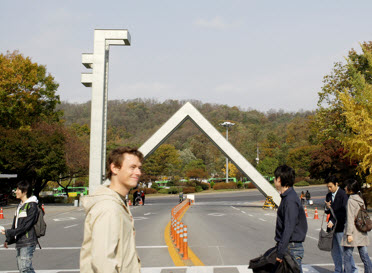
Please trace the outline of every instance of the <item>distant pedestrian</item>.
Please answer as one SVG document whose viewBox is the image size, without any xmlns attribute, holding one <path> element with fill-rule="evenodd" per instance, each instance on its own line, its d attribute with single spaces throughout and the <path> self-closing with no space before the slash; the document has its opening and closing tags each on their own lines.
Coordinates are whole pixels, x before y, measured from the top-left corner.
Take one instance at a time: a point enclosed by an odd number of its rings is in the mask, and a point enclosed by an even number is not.
<svg viewBox="0 0 372 273">
<path fill-rule="evenodd" d="M 305 195 L 304 191 L 302 191 L 300 197 L 302 206 L 303 205 L 304 207 L 305 203 Z"/>
<path fill-rule="evenodd" d="M 355 223 L 355 219 L 358 213 L 361 206 L 367 206 L 363 200 L 360 185 L 355 179 L 349 179 L 345 181 L 345 187 L 346 193 L 350 195 L 347 205 L 347 220 L 344 231 L 344 236 L 342 242 L 343 247 L 344 245 L 344 265 L 345 273 L 355 272 L 352 267 L 352 255 L 354 247 L 357 247 L 361 259 L 364 265 L 364 273 L 372 273 L 372 263 L 370 258 L 368 254 L 367 247 L 369 244 L 369 240 L 367 232 L 361 232 L 356 228 Z"/>
<path fill-rule="evenodd" d="M 142 205 L 146 204 L 145 203 L 145 194 L 143 190 L 141 191 Z"/>
<path fill-rule="evenodd" d="M 293 187 L 295 179 L 295 171 L 290 167 L 286 165 L 278 166 L 274 173 L 275 175 L 274 184 L 281 194 L 282 199 L 278 209 L 277 214 L 275 241 L 277 242 L 277 256 L 276 260 L 281 263 L 283 260 L 284 254 L 288 251 L 299 267 L 302 273 L 302 260 L 304 256 L 304 252 L 303 243 L 305 239 L 308 227 L 305 212 L 298 196 L 294 190 Z"/>
<path fill-rule="evenodd" d="M 334 175 L 330 175 L 325 181 L 329 191 L 326 197 L 325 203 L 326 207 L 325 209 L 325 213 L 330 215 L 329 221 L 327 225 L 328 231 L 336 225 L 335 230 L 333 237 L 333 241 L 331 253 L 332 258 L 335 265 L 334 273 L 343 273 L 343 258 L 344 254 L 343 247 L 341 244 L 342 241 L 344 228 L 346 220 L 346 212 L 348 197 L 344 190 L 339 187 L 338 179 Z M 352 267 L 356 270 L 355 263 L 353 258 L 351 258 Z M 336 217 L 336 220 L 331 213 L 330 208 L 333 210 Z"/>
<path fill-rule="evenodd" d="M 179 203 L 183 202 L 183 191 L 182 191 L 180 192 L 179 193 Z"/>
<path fill-rule="evenodd" d="M 137 186 L 141 173 L 141 169 L 143 157 L 142 153 L 136 149 L 127 147 L 121 147 L 111 151 L 108 157 L 107 172 L 107 178 L 111 181 L 108 186 L 100 185 L 95 192 L 82 198 L 82 204 L 87 214 L 84 226 L 84 240 L 81 248 L 80 257 L 80 273 L 104 273 L 108 272 L 123 273 L 140 273 L 141 264 L 136 250 L 135 237 L 135 231 L 133 217 L 128 206 L 125 201 L 125 197 L 131 189 Z"/>
<path fill-rule="evenodd" d="M 305 197 L 306 196 L 307 205 L 310 205 L 311 195 L 309 191 L 307 189 L 306 193 Z"/>
<path fill-rule="evenodd" d="M 19 272 L 35 272 L 32 265 L 32 257 L 38 242 L 34 227 L 35 222 L 36 223 L 39 211 L 37 207 L 38 201 L 35 196 L 31 196 L 32 192 L 32 187 L 30 183 L 26 181 L 20 181 L 17 185 L 16 194 L 16 198 L 21 200 L 21 201 L 16 210 L 12 226 L 10 229 L 1 230 L 2 234 L 6 236 L 6 240 L 4 243 L 5 248 L 14 243 L 16 243 L 16 249 L 17 265 Z"/>
</svg>

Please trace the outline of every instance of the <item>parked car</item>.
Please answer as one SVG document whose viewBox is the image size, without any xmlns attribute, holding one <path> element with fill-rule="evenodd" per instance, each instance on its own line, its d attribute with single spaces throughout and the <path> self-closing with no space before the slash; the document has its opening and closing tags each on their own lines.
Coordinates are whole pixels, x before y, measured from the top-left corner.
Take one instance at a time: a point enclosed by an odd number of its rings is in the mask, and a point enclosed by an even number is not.
<svg viewBox="0 0 372 273">
<path fill-rule="evenodd" d="M 8 196 L 5 194 L 0 194 L 0 205 L 5 206 L 8 204 Z"/>
</svg>

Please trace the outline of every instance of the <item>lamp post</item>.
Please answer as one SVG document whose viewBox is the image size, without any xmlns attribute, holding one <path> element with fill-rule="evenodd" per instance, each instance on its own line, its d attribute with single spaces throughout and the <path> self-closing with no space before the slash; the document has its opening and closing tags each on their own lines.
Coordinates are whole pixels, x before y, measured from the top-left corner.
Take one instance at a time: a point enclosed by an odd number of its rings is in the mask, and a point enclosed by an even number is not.
<svg viewBox="0 0 372 273">
<path fill-rule="evenodd" d="M 228 129 L 236 124 L 234 123 L 232 123 L 227 121 L 220 124 L 220 125 L 224 127 L 226 127 L 226 139 L 228 142 Z M 226 183 L 228 183 L 229 172 L 228 171 L 228 157 L 226 157 Z"/>
</svg>

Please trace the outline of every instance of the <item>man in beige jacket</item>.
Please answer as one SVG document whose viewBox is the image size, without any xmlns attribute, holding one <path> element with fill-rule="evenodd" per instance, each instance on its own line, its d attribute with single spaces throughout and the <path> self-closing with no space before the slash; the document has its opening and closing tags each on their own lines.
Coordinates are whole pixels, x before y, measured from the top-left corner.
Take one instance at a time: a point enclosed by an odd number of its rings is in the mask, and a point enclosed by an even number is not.
<svg viewBox="0 0 372 273">
<path fill-rule="evenodd" d="M 100 185 L 93 194 L 83 197 L 82 204 L 87 214 L 84 226 L 84 239 L 81 250 L 80 257 L 80 271 L 83 273 L 93 272 L 106 273 L 140 273 L 141 264 L 136 249 L 134 224 L 132 215 L 126 203 L 125 198 L 131 188 L 136 187 L 141 174 L 141 170 L 143 155 L 138 150 L 127 147 L 122 147 L 114 150 L 109 154 L 107 168 L 107 178 L 111 181 L 108 186 Z"/>
</svg>

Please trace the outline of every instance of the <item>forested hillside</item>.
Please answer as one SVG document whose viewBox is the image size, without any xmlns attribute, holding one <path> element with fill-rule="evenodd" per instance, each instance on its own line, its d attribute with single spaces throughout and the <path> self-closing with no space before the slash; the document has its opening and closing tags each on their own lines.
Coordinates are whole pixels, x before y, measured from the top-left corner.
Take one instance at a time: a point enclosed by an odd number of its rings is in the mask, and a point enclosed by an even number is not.
<svg viewBox="0 0 372 273">
<path fill-rule="evenodd" d="M 228 106 L 204 103 L 197 101 L 190 102 L 225 136 L 225 129 L 219 124 L 225 121 L 236 123 L 229 131 L 229 140 L 252 164 L 256 165 L 257 149 L 258 145 L 260 164 L 263 172 L 269 174 L 278 164 L 286 163 L 292 150 L 300 147 L 312 145 L 313 137 L 309 128 L 311 117 L 315 112 L 304 112 L 290 113 L 283 111 L 260 112 L 256 110 L 246 110 Z M 127 101 L 108 101 L 108 130 L 107 135 L 108 149 L 121 145 L 127 145 L 140 146 L 185 103 L 185 101 L 169 100 L 162 103 L 152 100 L 144 100 L 139 99 Z M 172 135 L 166 143 L 171 145 L 181 153 L 181 166 L 189 164 L 191 159 L 182 159 L 188 156 L 194 159 L 201 159 L 208 175 L 221 175 L 224 167 L 224 156 L 214 146 L 192 123 L 188 121 Z M 87 128 L 90 124 L 90 102 L 82 104 L 72 104 L 63 102 L 57 108 L 63 111 L 66 125 L 78 126 Z M 166 176 L 169 170 L 164 170 Z"/>
</svg>

